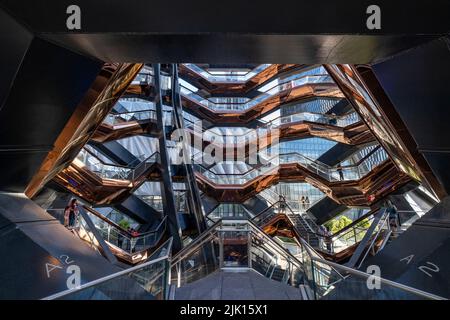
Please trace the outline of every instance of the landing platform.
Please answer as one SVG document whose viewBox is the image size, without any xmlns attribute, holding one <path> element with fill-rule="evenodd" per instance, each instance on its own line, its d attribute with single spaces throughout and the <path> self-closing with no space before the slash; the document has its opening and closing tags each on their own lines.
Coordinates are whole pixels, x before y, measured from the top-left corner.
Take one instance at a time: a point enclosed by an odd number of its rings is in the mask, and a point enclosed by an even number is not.
<svg viewBox="0 0 450 320">
<path fill-rule="evenodd" d="M 269 279 L 254 271 L 249 270 L 241 272 L 219 271 L 214 273 L 202 279 L 176 289 L 175 296 L 175 300 L 303 300 L 300 289 Z"/>
</svg>

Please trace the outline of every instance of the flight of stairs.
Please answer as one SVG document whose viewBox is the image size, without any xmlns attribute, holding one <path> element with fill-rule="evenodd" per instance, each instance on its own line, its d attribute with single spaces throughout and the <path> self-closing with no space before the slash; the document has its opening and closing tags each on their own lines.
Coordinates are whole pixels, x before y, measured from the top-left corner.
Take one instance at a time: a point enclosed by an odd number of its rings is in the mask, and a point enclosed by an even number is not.
<svg viewBox="0 0 450 320">
<path fill-rule="evenodd" d="M 318 248 L 320 243 L 319 238 L 316 234 L 315 235 L 309 227 L 308 227 L 307 223 L 311 226 L 312 221 L 308 221 L 308 219 L 305 214 L 304 216 L 300 216 L 300 214 L 288 214 L 289 219 L 290 219 L 297 231 L 303 238 L 305 240 L 314 248 Z"/>
</svg>

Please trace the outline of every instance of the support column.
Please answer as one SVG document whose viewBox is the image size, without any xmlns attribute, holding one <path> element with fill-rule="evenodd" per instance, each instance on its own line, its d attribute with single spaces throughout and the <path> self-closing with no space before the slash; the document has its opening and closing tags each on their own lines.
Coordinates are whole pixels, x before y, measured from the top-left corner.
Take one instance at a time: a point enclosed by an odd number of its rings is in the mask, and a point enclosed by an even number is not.
<svg viewBox="0 0 450 320">
<path fill-rule="evenodd" d="M 198 232 L 199 234 L 206 230 L 207 227 L 202 208 L 200 193 L 196 182 L 195 175 L 190 159 L 190 153 L 187 148 L 186 143 L 188 141 L 186 133 L 183 130 L 183 141 L 182 145 L 183 161 L 183 165 L 185 168 L 186 176 L 186 180 L 188 187 L 188 195 L 187 199 L 190 211 L 190 213 L 194 215 Z M 181 102 L 180 89 L 178 79 L 178 68 L 176 64 L 172 64 L 172 102 L 175 126 L 178 129 L 184 129 L 184 124 L 183 111 Z"/>
<path fill-rule="evenodd" d="M 155 95 L 155 103 L 157 119 L 157 134 L 159 143 L 162 183 L 162 198 L 164 214 L 167 215 L 169 232 L 173 238 L 173 251 L 177 252 L 182 249 L 181 230 L 178 223 L 174 198 L 174 194 L 171 176 L 169 171 L 170 167 L 170 159 L 169 159 L 167 143 L 165 131 L 163 106 L 162 103 L 162 96 L 160 76 L 160 64 L 152 64 L 154 73 Z"/>
</svg>

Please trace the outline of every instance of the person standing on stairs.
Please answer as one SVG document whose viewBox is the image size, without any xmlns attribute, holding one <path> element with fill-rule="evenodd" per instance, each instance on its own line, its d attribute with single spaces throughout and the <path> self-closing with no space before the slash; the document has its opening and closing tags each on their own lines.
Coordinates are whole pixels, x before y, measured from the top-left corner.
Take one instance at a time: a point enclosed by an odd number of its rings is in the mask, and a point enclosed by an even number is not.
<svg viewBox="0 0 450 320">
<path fill-rule="evenodd" d="M 64 213 L 64 227 L 65 225 L 68 229 L 72 229 L 75 227 L 79 212 L 77 201 L 77 199 L 72 199 L 66 207 Z"/>
<path fill-rule="evenodd" d="M 283 195 L 279 195 L 279 213 L 281 214 L 285 214 L 286 205 L 286 201 Z"/>
<path fill-rule="evenodd" d="M 304 211 L 305 210 L 306 202 L 305 198 L 306 197 L 302 196 L 300 201 L 301 205 L 301 207 Z"/>
<path fill-rule="evenodd" d="M 305 199 L 305 210 L 308 210 L 310 206 L 310 201 L 308 196 L 306 196 Z"/>
<path fill-rule="evenodd" d="M 337 171 L 339 175 L 340 181 L 343 181 L 344 179 L 343 169 L 341 163 L 339 163 L 337 169 Z"/>
</svg>

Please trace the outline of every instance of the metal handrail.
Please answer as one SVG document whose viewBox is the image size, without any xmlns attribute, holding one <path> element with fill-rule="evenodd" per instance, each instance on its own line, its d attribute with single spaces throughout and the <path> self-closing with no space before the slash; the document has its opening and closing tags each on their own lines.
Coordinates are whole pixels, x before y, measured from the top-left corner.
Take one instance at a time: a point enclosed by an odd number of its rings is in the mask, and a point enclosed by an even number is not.
<svg viewBox="0 0 450 320">
<path fill-rule="evenodd" d="M 150 235 L 157 234 L 160 232 L 160 228 L 166 223 L 167 217 L 168 216 L 164 216 L 163 218 L 156 227 L 152 230 L 142 233 L 137 234 L 139 235 L 132 235 L 131 233 L 124 229 L 114 222 L 97 212 L 92 208 L 90 208 L 86 206 L 81 206 L 87 211 L 103 221 L 108 224 L 115 228 L 121 235 L 129 240 L 134 239 L 137 241 L 146 237 Z"/>
<path fill-rule="evenodd" d="M 319 239 L 323 239 L 332 243 L 346 235 L 347 233 L 352 231 L 365 219 L 376 214 L 382 208 L 378 208 L 367 213 L 356 220 L 344 228 L 335 233 L 331 235 L 327 235 L 321 234 L 315 231 L 319 227 L 316 225 L 314 225 L 314 229 L 311 225 L 310 222 L 314 223 L 312 220 L 309 222 L 301 215 L 296 215 L 293 211 L 288 202 L 284 200 L 285 201 L 278 201 L 272 204 L 270 207 L 266 208 L 252 218 L 252 222 L 269 210 L 273 208 L 275 205 L 279 205 L 280 203 L 284 203 L 286 209 L 289 210 L 291 215 L 298 216 L 306 226 L 307 235 L 303 235 L 310 239 L 310 236 L 314 236 Z M 291 219 L 291 216 L 288 214 L 286 215 L 293 225 L 295 225 Z M 361 232 L 368 231 L 365 228 L 360 231 Z M 355 239 L 355 244 L 358 243 Z"/>
<path fill-rule="evenodd" d="M 371 274 L 336 263 L 320 258 L 320 256 L 304 239 L 300 239 L 301 245 L 307 252 L 311 260 L 330 266 L 334 270 L 341 276 L 343 281 L 345 281 L 345 277 L 342 276 L 336 269 L 343 271 L 346 273 L 367 279 L 376 280 L 380 281 L 383 284 L 417 295 L 428 299 L 437 300 L 447 300 L 446 298 L 430 293 L 405 285 Z"/>
<path fill-rule="evenodd" d="M 313 160 L 299 153 L 295 152 L 284 153 L 274 156 L 268 159 L 273 159 L 277 158 L 290 156 L 305 159 L 305 165 L 301 161 L 285 162 L 282 163 L 299 163 L 307 168 L 310 166 L 314 167 L 318 171 L 328 176 L 327 181 L 334 181 L 329 179 L 333 173 L 338 172 L 343 169 L 354 169 L 359 170 L 359 167 L 376 151 L 381 149 L 375 148 L 373 152 L 371 152 L 357 163 L 357 164 L 345 166 L 341 166 L 340 168 L 331 167 L 316 160 Z M 228 177 L 242 176 L 237 179 L 246 179 L 245 176 L 255 172 L 259 172 L 258 170 L 265 167 L 269 167 L 268 172 L 280 167 L 281 163 L 279 163 L 274 167 L 269 160 L 268 164 L 262 164 L 256 167 L 249 169 L 245 172 L 241 173 L 217 173 L 213 171 L 209 168 L 204 167 L 202 164 L 196 163 L 196 167 L 197 166 L 201 168 L 200 172 L 209 179 L 212 179 L 203 173 L 207 172 L 219 179 L 223 176 L 226 179 Z M 389 157 L 379 163 L 374 166 L 379 166 L 389 161 Z M 357 180 L 362 178 L 371 172 L 369 171 L 361 176 L 356 179 Z M 344 181 L 355 180 L 355 179 L 349 179 Z M 253 179 L 252 177 L 249 181 Z"/>
<path fill-rule="evenodd" d="M 272 65 L 270 64 L 262 64 L 248 71 L 244 74 L 238 76 L 245 77 L 250 73 L 254 72 L 254 75 L 253 75 L 246 80 L 234 81 L 227 80 L 223 81 L 216 80 L 216 81 L 212 80 L 207 77 L 204 76 L 194 68 L 190 66 L 196 64 L 184 63 L 183 66 L 205 79 L 212 82 L 221 83 L 242 83 L 247 82 Z M 202 71 L 212 77 L 231 77 L 229 76 L 221 75 L 217 75 L 211 74 L 209 70 L 200 67 L 196 65 L 197 68 L 202 69 Z M 257 71 L 255 73 L 255 70 L 259 70 Z"/>
<path fill-rule="evenodd" d="M 269 92 L 279 86 L 280 90 L 278 93 L 284 91 L 291 89 L 295 87 L 304 85 L 306 84 L 294 84 L 292 83 L 304 78 L 313 77 L 328 77 L 332 78 L 327 74 L 321 74 L 317 75 L 305 75 L 300 77 L 293 80 L 286 81 L 285 83 L 277 84 L 270 88 L 269 88 L 263 93 L 257 97 L 250 100 L 244 104 L 240 103 L 218 103 L 211 101 L 207 98 L 203 98 L 191 89 L 186 87 L 181 84 L 180 85 L 183 89 L 188 91 L 190 93 L 187 95 L 181 94 L 189 99 L 190 95 L 194 95 L 200 98 L 201 101 L 206 100 L 210 103 L 216 105 L 243 105 L 248 104 L 253 101 L 258 101 L 258 97 L 261 97 L 265 95 L 270 95 Z M 197 102 L 200 103 L 198 99 L 193 99 Z M 206 108 L 211 109 L 207 105 Z M 288 83 L 289 87 L 286 86 Z M 246 107 L 242 109 L 247 109 Z"/>
<path fill-rule="evenodd" d="M 378 222 L 378 229 L 375 234 L 371 236 L 372 238 L 370 245 L 365 248 L 365 252 L 363 257 L 359 260 L 358 268 L 361 266 L 369 252 L 374 247 L 375 243 L 383 229 L 384 225 L 387 225 L 388 229 L 390 232 L 389 217 L 389 212 L 385 211 L 381 221 Z M 384 235 L 388 237 L 390 233 L 388 231 L 388 235 Z"/>
<path fill-rule="evenodd" d="M 364 278 L 366 279 L 377 280 L 386 285 L 392 287 L 429 299 L 436 300 L 447 300 L 449 299 L 430 293 L 426 292 L 422 290 L 418 289 L 390 280 L 371 274 L 336 263 L 323 259 L 311 256 L 310 255 L 311 260 L 327 265 L 333 268 L 342 270 L 349 274 Z M 306 249 L 308 245 L 304 243 Z"/>
<path fill-rule="evenodd" d="M 217 231 L 215 229 L 223 222 L 220 220 L 218 220 L 199 236 L 186 247 L 181 250 L 175 255 L 173 257 L 171 262 L 174 264 L 178 263 L 178 260 L 182 259 L 182 257 L 190 254 L 196 250 L 198 245 L 201 245 L 203 240 L 213 234 L 213 233 Z"/>
<path fill-rule="evenodd" d="M 294 256 L 287 250 L 282 246 L 271 238 L 252 221 L 248 219 L 248 224 L 256 233 L 276 247 L 280 254 L 281 254 L 290 258 L 289 259 L 296 263 L 298 266 L 302 267 L 303 264 Z"/>
<path fill-rule="evenodd" d="M 156 252 L 167 245 L 168 247 L 167 253 L 163 256 L 127 269 L 120 271 L 104 277 L 100 278 L 79 286 L 79 287 L 72 289 L 68 289 L 41 299 L 42 300 L 52 300 L 60 298 L 80 291 L 103 283 L 142 269 L 161 261 L 170 259 L 171 255 L 171 250 L 173 238 L 170 238 L 163 244 L 158 248 L 154 251 Z"/>
<path fill-rule="evenodd" d="M 89 153 L 92 157 L 96 158 L 101 164 L 106 166 L 117 167 L 127 169 L 133 169 L 127 165 L 123 165 L 117 164 L 107 163 L 101 159 L 100 160 L 99 156 L 94 153 L 90 150 L 84 147 L 83 147 L 80 152 L 80 153 L 84 151 L 85 152 Z"/>
<path fill-rule="evenodd" d="M 129 165 L 112 164 L 108 164 L 101 160 L 99 157 L 89 150 L 85 148 L 81 150 L 85 151 L 100 162 L 103 166 L 113 167 L 130 170 L 127 173 L 127 177 L 131 177 L 131 181 L 134 181 L 136 178 L 135 174 L 138 169 L 146 165 L 148 160 L 155 157 L 156 159 L 154 163 L 158 163 L 158 159 L 159 151 L 156 151 L 150 155 L 140 162 L 137 166 L 133 167 Z M 125 180 L 130 180 L 128 179 L 122 179 Z"/>
<path fill-rule="evenodd" d="M 156 109 L 145 109 L 141 110 L 131 111 L 117 112 L 111 111 L 109 114 L 109 115 L 118 116 L 125 114 L 141 113 L 148 112 L 156 112 Z M 164 110 L 164 109 L 161 111 L 168 113 L 172 113 L 172 111 L 170 110 Z"/>
</svg>

